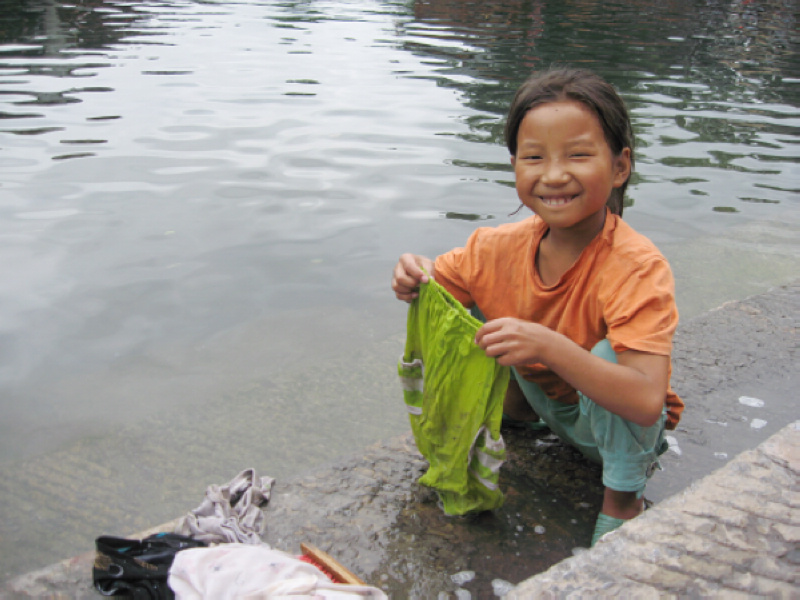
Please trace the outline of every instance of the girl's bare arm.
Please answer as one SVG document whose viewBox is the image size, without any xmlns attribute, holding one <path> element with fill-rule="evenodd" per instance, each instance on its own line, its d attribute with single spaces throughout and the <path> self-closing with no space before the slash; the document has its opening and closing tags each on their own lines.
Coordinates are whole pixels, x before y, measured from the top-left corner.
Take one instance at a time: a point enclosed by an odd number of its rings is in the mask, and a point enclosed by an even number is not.
<svg viewBox="0 0 800 600">
<path fill-rule="evenodd" d="M 662 413 L 668 387 L 670 357 L 631 350 L 617 354 L 617 365 L 592 354 L 565 336 L 539 324 L 512 318 L 504 318 L 488 322 L 477 333 L 476 342 L 488 355 L 496 358 L 500 364 L 511 366 L 539 363 L 546 365 L 573 387 L 607 410 L 641 426 L 649 426 L 655 423 Z"/>
</svg>

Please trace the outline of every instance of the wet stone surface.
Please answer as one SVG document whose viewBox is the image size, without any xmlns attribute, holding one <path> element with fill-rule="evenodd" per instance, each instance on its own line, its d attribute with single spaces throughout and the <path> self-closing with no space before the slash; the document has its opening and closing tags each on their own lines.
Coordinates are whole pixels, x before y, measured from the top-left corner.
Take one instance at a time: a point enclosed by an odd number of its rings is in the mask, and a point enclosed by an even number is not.
<svg viewBox="0 0 800 600">
<path fill-rule="evenodd" d="M 393 598 L 436 597 L 445 592 L 454 596 L 459 587 L 479 598 L 493 597 L 498 580 L 515 584 L 565 558 L 589 543 L 602 492 L 599 468 L 547 432 L 511 429 L 502 431 L 509 452 L 500 477 L 506 503 L 494 512 L 462 517 L 448 517 L 441 511 L 435 492 L 416 483 L 426 467 L 409 434 L 369 449 L 364 456 L 333 465 L 291 483 L 276 483 L 271 500 L 266 510 L 267 530 L 263 539 L 274 547 L 298 553 L 300 542 L 309 542 L 325 550 L 370 583 L 386 590 Z M 457 585 L 452 576 L 472 570 L 475 578 Z M 471 579 L 469 574 L 454 579 Z"/>
<path fill-rule="evenodd" d="M 516 584 L 588 546 L 602 497 L 601 469 L 546 432 L 510 429 L 503 431 L 509 457 L 501 472 L 500 484 L 506 499 L 503 508 L 474 518 L 447 518 L 437 505 L 435 494 L 414 483 L 426 468 L 409 435 L 369 449 L 365 455 L 320 471 L 299 481 L 282 485 L 279 480 L 267 512 L 267 542 L 293 552 L 303 540 L 324 548 L 371 583 L 387 590 L 394 597 L 436 597 L 443 592 L 454 598 L 457 587 L 450 576 L 465 571 L 475 571 L 475 578 L 461 587 L 479 599 L 494 596 L 493 580 Z M 675 335 L 672 386 L 688 405 L 677 430 L 667 432 L 672 446 L 660 459 L 665 471 L 656 473 L 647 486 L 646 497 L 657 504 L 759 444 L 796 418 L 795 394 L 800 381 L 797 368 L 800 282 L 737 302 L 732 302 L 684 323 Z"/>
<path fill-rule="evenodd" d="M 433 492 L 415 483 L 426 467 L 409 433 L 371 447 L 358 456 L 337 461 L 305 475 L 277 480 L 266 513 L 265 541 L 278 549 L 298 554 L 300 542 L 309 542 L 329 553 L 369 583 L 385 589 L 393 598 L 432 598 L 494 598 L 505 581 L 515 585 L 577 553 L 577 561 L 594 561 L 594 579 L 601 588 L 607 564 L 618 568 L 621 555 L 607 552 L 597 560 L 597 548 L 583 555 L 578 549 L 588 547 L 602 495 L 601 470 L 545 431 L 504 429 L 508 457 L 499 477 L 506 503 L 493 513 L 455 519 L 444 515 Z M 800 387 L 799 348 L 800 282 L 724 306 L 682 324 L 675 338 L 673 386 L 688 404 L 678 429 L 669 433 L 672 447 L 660 458 L 666 472 L 657 472 L 648 485 L 645 497 L 657 503 L 644 517 L 678 534 L 662 549 L 677 556 L 692 552 L 691 544 L 704 539 L 702 530 L 694 537 L 683 534 L 697 512 L 669 518 L 670 512 L 659 512 L 661 502 L 757 446 L 797 419 L 796 391 Z M 16 579 L 0 591 L 0 597 L 97 597 L 91 589 L 91 554 L 85 554 Z M 773 504 L 761 503 L 757 488 L 773 481 L 760 479 L 750 496 L 736 481 L 703 490 L 703 514 L 716 519 L 724 518 L 732 501 L 753 501 L 752 513 L 760 517 L 754 528 L 736 533 L 737 539 L 762 540 L 764 527 L 779 528 L 784 539 L 798 547 L 796 519 L 782 524 L 787 507 L 765 512 Z M 756 547 L 737 553 L 714 552 L 715 560 L 739 576 L 743 560 L 765 560 Z M 778 482 L 777 493 L 789 509 L 797 508 L 795 483 Z M 652 597 L 657 589 L 670 589 L 671 583 L 659 580 L 643 597 Z M 746 589 L 746 598 L 756 588 L 725 583 L 725 590 Z M 175 525 L 167 523 L 155 529 L 165 531 Z M 656 543 L 652 556 L 663 552 Z M 739 500 L 731 490 L 743 491 Z M 742 469 L 731 463 L 733 474 Z M 665 575 L 680 579 L 670 570 Z"/>
<path fill-rule="evenodd" d="M 676 430 L 667 433 L 674 446 L 660 459 L 665 471 L 654 476 L 647 488 L 647 498 L 659 502 L 681 491 L 694 481 L 723 466 L 743 451 L 754 448 L 798 417 L 796 398 L 800 383 L 800 337 L 800 280 L 791 284 L 774 288 L 768 293 L 725 304 L 714 310 L 681 323 L 674 338 L 672 386 L 686 403 L 686 409 Z"/>
<path fill-rule="evenodd" d="M 503 429 L 508 461 L 503 466 L 500 483 L 506 503 L 497 511 L 462 517 L 447 517 L 440 508 L 435 492 L 416 483 L 428 465 L 418 452 L 410 433 L 367 448 L 362 455 L 336 461 L 295 479 L 277 480 L 265 509 L 266 529 L 262 540 L 278 549 L 299 555 L 301 542 L 308 542 L 329 553 L 368 583 L 382 588 L 393 598 L 488 598 L 499 596 L 516 584 L 588 546 L 602 492 L 600 469 L 546 431 Z M 0 598 L 62 597 L 79 599 L 99 597 L 91 588 L 92 553 L 87 553 L 15 579 L 0 591 Z M 156 531 L 171 531 L 177 524 L 178 519 L 130 537 L 144 537 Z"/>
</svg>

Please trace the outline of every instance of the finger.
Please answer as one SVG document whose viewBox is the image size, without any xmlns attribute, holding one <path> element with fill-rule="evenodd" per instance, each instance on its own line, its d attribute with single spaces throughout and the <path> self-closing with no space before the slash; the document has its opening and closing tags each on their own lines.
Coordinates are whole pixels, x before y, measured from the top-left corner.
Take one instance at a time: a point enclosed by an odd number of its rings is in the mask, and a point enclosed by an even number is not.
<svg viewBox="0 0 800 600">
<path fill-rule="evenodd" d="M 401 294 L 397 293 L 396 298 L 407 303 L 410 303 L 419 296 L 417 293 L 405 294 Z"/>
<path fill-rule="evenodd" d="M 417 282 L 427 283 L 429 279 L 429 275 L 433 267 L 433 262 L 429 259 L 425 257 L 411 254 L 405 254 L 400 257 L 400 262 L 404 267 L 407 273 L 413 277 Z"/>
<path fill-rule="evenodd" d="M 414 290 L 418 285 L 418 280 L 406 271 L 402 264 L 398 264 L 395 269 L 392 280 L 392 287 L 396 292 L 398 291 L 408 293 Z"/>
<path fill-rule="evenodd" d="M 419 296 L 419 287 L 415 285 L 402 285 L 398 284 L 392 286 L 392 288 L 398 298 L 406 301 L 410 301 Z"/>
<path fill-rule="evenodd" d="M 507 341 L 501 332 L 490 332 L 485 333 L 477 343 L 484 351 L 488 356 L 497 356 L 507 351 Z"/>
<path fill-rule="evenodd" d="M 417 263 L 413 255 L 402 255 L 395 268 L 395 279 L 402 285 L 411 289 L 417 287 L 420 282 L 426 282 L 425 275 Z"/>
<path fill-rule="evenodd" d="M 512 366 L 516 364 L 516 358 L 512 349 L 507 342 L 489 344 L 484 350 L 487 357 L 495 359 L 500 366 Z"/>
<path fill-rule="evenodd" d="M 503 343 L 488 343 L 483 349 L 486 355 L 490 357 L 496 358 L 501 356 L 506 353 L 506 349 Z"/>
<path fill-rule="evenodd" d="M 488 321 L 481 326 L 476 333 L 475 340 L 479 345 L 490 343 L 491 340 L 487 340 L 486 338 L 500 331 L 502 327 L 502 322 L 499 320 Z"/>
<path fill-rule="evenodd" d="M 410 288 L 403 286 L 396 285 L 393 281 L 392 288 L 397 298 L 404 301 L 409 302 L 418 297 L 418 291 L 414 288 Z"/>
<path fill-rule="evenodd" d="M 495 357 L 497 362 L 499 365 L 508 367 L 515 366 L 515 362 L 510 354 L 505 354 Z"/>
<path fill-rule="evenodd" d="M 434 262 L 431 260 L 424 257 L 420 257 L 419 267 L 422 272 L 423 282 L 426 283 L 433 278 L 434 268 Z"/>
</svg>

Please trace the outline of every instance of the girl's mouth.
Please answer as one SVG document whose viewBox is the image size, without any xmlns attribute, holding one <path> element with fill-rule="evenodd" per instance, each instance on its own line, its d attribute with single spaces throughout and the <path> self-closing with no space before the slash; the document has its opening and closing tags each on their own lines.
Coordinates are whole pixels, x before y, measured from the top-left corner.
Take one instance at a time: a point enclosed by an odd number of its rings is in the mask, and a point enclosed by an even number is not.
<svg viewBox="0 0 800 600">
<path fill-rule="evenodd" d="M 573 196 L 553 196 L 545 197 L 541 196 L 539 197 L 542 203 L 547 206 L 551 207 L 555 207 L 564 205 L 568 203 L 573 200 L 577 196 L 571 195 Z"/>
</svg>

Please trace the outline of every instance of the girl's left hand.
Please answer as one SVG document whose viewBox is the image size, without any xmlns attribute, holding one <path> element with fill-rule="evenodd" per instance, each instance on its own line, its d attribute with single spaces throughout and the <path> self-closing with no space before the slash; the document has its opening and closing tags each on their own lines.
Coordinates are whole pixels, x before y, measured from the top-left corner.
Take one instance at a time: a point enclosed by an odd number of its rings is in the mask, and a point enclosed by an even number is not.
<svg viewBox="0 0 800 600">
<path fill-rule="evenodd" d="M 546 346 L 546 338 L 552 331 L 543 325 L 515 318 L 506 317 L 487 322 L 476 333 L 475 342 L 488 356 L 496 358 L 498 363 L 504 366 L 518 366 L 545 362 L 542 355 Z"/>
</svg>

